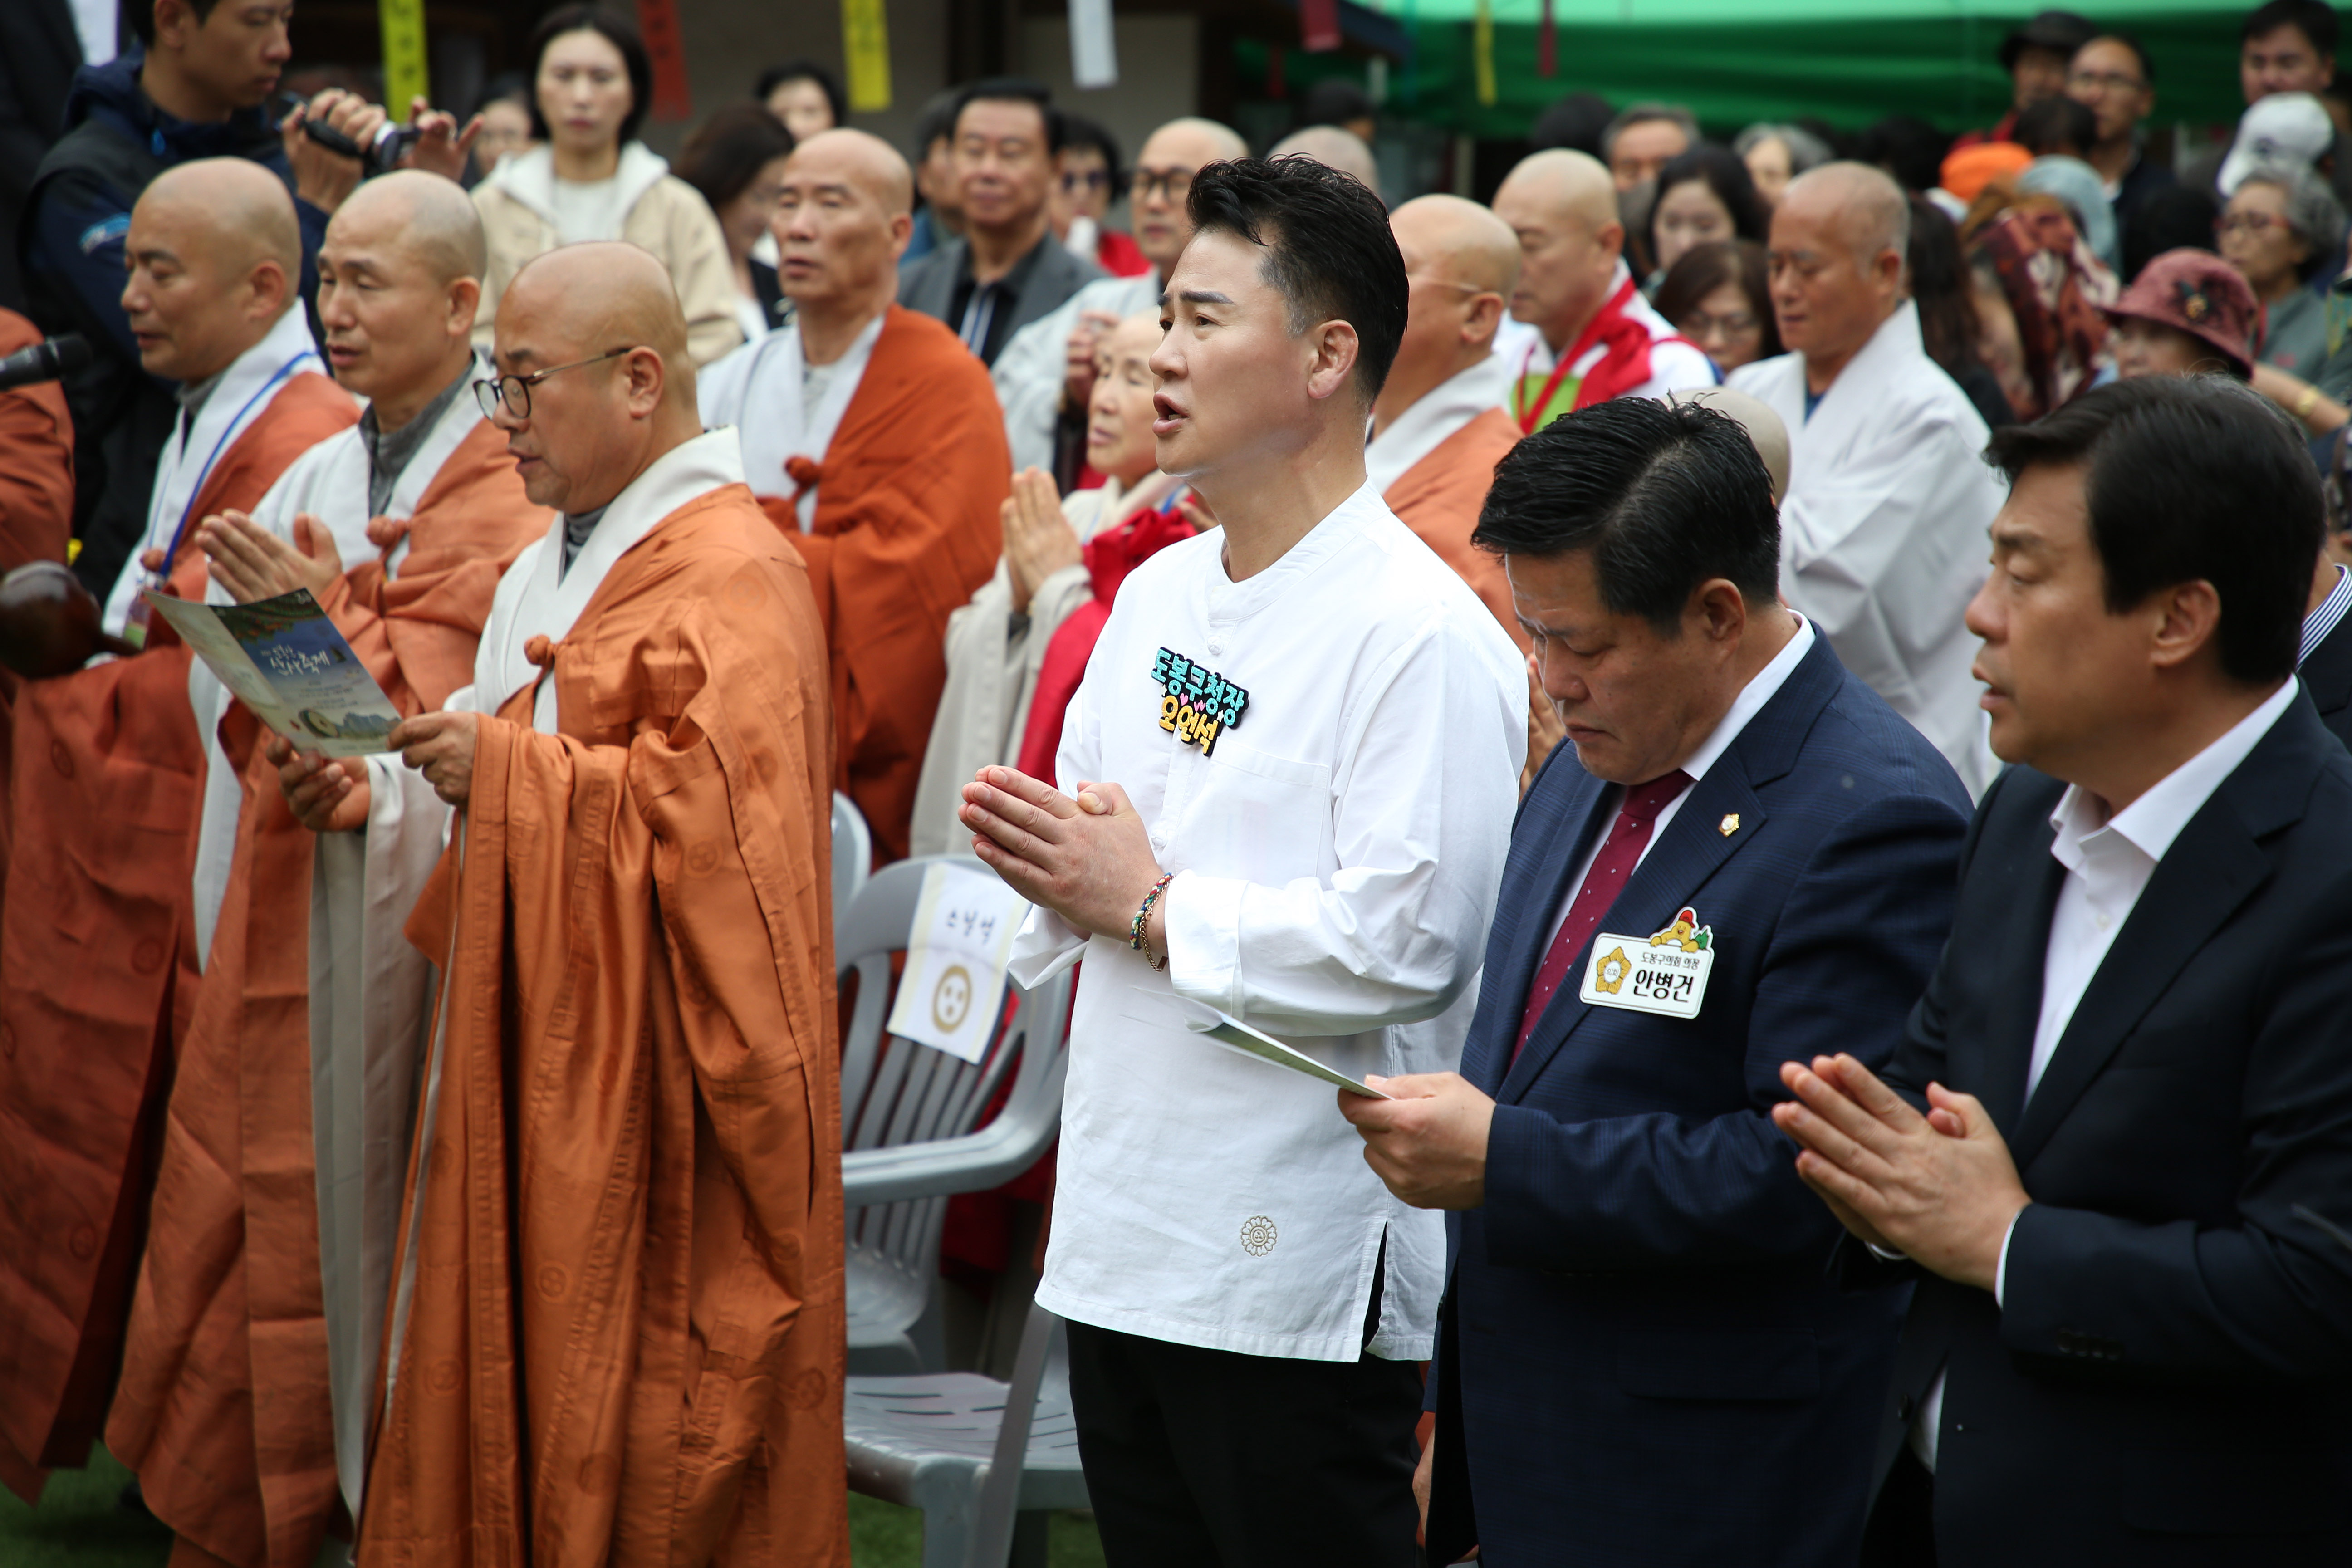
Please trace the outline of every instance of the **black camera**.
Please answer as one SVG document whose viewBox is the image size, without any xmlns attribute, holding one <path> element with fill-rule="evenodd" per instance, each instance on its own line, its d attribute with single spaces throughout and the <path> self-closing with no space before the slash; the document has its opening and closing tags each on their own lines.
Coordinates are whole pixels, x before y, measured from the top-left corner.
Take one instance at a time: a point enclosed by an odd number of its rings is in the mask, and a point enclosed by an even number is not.
<svg viewBox="0 0 2352 1568">
<path fill-rule="evenodd" d="M 423 133 L 415 126 L 387 123 L 380 129 L 366 148 L 338 129 L 307 117 L 301 126 L 303 133 L 313 142 L 332 153 L 361 162 L 365 178 L 394 170 Z"/>
</svg>

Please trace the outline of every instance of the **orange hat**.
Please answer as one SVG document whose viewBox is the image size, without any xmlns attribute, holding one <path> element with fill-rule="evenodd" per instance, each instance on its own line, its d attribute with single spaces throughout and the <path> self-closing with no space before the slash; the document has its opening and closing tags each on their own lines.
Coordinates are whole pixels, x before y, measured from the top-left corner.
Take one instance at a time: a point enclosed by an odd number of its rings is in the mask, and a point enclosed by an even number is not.
<svg viewBox="0 0 2352 1568">
<path fill-rule="evenodd" d="M 1987 142 L 1957 151 L 1947 157 L 1939 171 L 1941 187 L 1964 203 L 1973 202 L 1992 180 L 2021 172 L 2033 162 L 2033 155 L 2021 144 L 2009 142 Z"/>
</svg>

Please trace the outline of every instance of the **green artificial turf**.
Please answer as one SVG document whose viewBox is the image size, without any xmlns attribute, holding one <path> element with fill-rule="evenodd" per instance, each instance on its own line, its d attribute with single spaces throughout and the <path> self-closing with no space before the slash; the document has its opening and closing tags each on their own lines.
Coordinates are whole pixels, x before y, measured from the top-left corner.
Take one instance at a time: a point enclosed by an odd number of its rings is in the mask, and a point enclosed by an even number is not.
<svg viewBox="0 0 2352 1568">
<path fill-rule="evenodd" d="M 148 1515 L 121 1511 L 117 1502 L 131 1476 L 125 1468 L 100 1447 L 87 1469 L 54 1472 L 37 1510 L 0 1488 L 0 1568 L 163 1568 L 170 1552 L 171 1533 Z M 919 1568 L 921 1546 L 920 1513 L 855 1494 L 848 1498 L 854 1568 Z M 1059 1515 L 1052 1521 L 1050 1568 L 1101 1568 L 1105 1559 L 1092 1521 Z M 346 1549 L 332 1542 L 320 1558 L 321 1564 L 341 1564 Z"/>
</svg>

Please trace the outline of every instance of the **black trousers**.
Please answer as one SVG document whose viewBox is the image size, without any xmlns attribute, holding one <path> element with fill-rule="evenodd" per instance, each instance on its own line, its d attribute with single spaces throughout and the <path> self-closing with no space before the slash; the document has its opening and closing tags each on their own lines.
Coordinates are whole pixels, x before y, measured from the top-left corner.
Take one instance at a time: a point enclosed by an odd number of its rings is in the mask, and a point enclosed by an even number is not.
<svg viewBox="0 0 2352 1568">
<path fill-rule="evenodd" d="M 1072 1395 L 1083 1468 L 1109 1568 L 1415 1568 L 1417 1510 L 1411 1490 L 1423 1391 L 1417 1365 L 1364 1356 L 1350 1364 L 1265 1357 L 1174 1344 L 1074 1322 L 1067 1323 Z"/>
<path fill-rule="evenodd" d="M 1933 1530 L 1934 1479 L 1906 1445 L 1901 1448 L 1877 1496 L 1866 1527 L 1861 1560 L 1862 1568 L 1936 1568 L 1937 1558 Z"/>
</svg>

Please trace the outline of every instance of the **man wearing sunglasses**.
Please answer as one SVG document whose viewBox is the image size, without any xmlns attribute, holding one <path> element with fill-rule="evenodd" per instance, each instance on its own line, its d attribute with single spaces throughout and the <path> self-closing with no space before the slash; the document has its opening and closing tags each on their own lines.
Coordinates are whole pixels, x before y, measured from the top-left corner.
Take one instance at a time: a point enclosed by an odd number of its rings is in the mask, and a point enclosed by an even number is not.
<svg viewBox="0 0 2352 1568">
<path fill-rule="evenodd" d="M 532 500 L 562 514 L 501 579 L 467 689 L 391 733 L 407 766 L 357 780 L 292 765 L 280 777 L 295 813 L 316 826 L 367 790 L 370 906 L 416 910 L 408 929 L 444 980 L 421 1079 L 415 1182 L 404 1197 L 401 1277 L 437 1282 L 398 1300 L 385 1328 L 392 1379 L 369 1468 L 360 1554 L 431 1557 L 468 1538 L 478 1560 L 539 1561 L 566 1546 L 603 1558 L 631 1536 L 660 1531 L 699 1562 L 753 1540 L 777 1563 L 846 1561 L 840 1385 L 844 1328 L 837 1066 L 826 914 L 832 738 L 824 643 L 804 566 L 746 489 L 735 431 L 701 432 L 684 318 L 667 272 L 650 254 L 624 243 L 548 251 L 518 272 L 499 308 L 495 379 L 481 395 Z M 511 1398 L 518 1367 L 555 1398 Z"/>
</svg>

